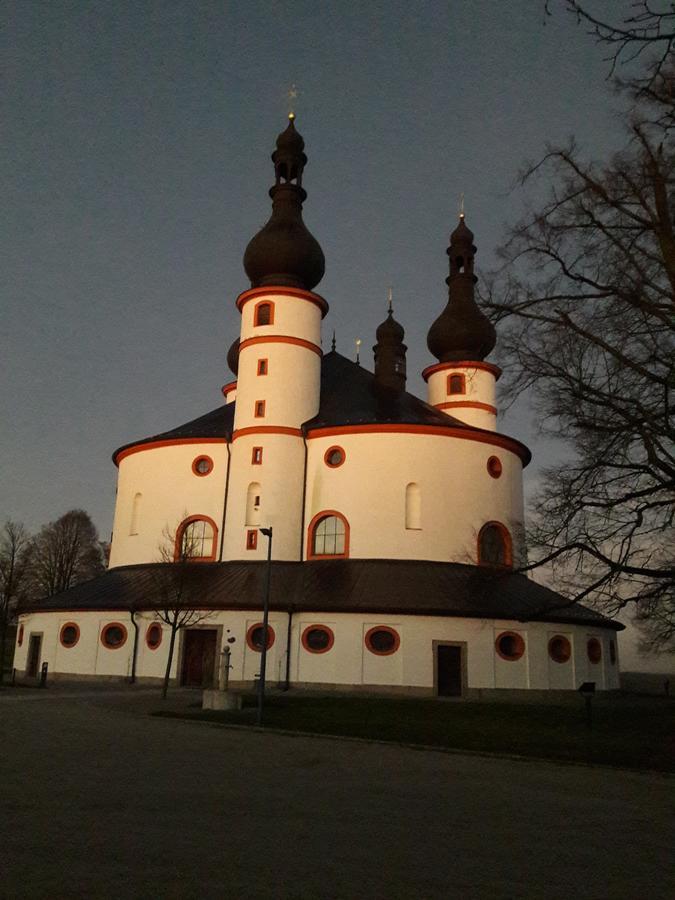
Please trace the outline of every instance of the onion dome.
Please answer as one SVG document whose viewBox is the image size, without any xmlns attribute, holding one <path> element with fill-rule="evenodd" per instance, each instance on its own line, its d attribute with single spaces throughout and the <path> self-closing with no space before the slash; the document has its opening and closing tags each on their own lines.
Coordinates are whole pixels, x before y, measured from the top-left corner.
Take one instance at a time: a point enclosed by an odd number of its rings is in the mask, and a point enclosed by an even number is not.
<svg viewBox="0 0 675 900">
<path fill-rule="evenodd" d="M 448 304 L 432 325 L 427 335 L 427 345 L 432 354 L 441 362 L 465 360 L 481 361 L 493 350 L 496 343 L 496 333 L 493 325 L 481 311 L 474 300 L 474 286 L 477 280 L 474 274 L 473 264 L 476 248 L 473 244 L 474 235 L 466 225 L 462 214 L 457 228 L 452 232 L 447 252 L 450 258 L 450 274 L 446 280 L 449 290 Z"/>
<path fill-rule="evenodd" d="M 234 376 L 237 377 L 238 373 L 240 337 L 237 337 L 230 347 L 227 354 L 227 363 Z"/>
<path fill-rule="evenodd" d="M 275 171 L 276 182 L 269 192 L 272 201 L 272 215 L 263 228 L 249 242 L 244 255 L 244 267 L 253 287 L 273 285 L 280 286 L 290 286 L 311 291 L 322 279 L 325 269 L 325 260 L 321 247 L 306 227 L 302 218 L 302 205 L 307 195 L 302 186 L 302 175 L 307 158 L 304 152 L 304 140 L 294 127 L 294 116 L 290 116 L 287 128 L 277 138 L 276 149 L 272 155 Z"/>
<path fill-rule="evenodd" d="M 406 354 L 407 348 L 403 341 L 405 333 L 403 327 L 393 318 L 393 311 L 390 304 L 386 320 L 380 324 L 376 330 L 377 344 L 373 347 L 375 367 L 375 382 L 378 387 L 397 393 L 404 391 L 406 382 Z"/>
</svg>

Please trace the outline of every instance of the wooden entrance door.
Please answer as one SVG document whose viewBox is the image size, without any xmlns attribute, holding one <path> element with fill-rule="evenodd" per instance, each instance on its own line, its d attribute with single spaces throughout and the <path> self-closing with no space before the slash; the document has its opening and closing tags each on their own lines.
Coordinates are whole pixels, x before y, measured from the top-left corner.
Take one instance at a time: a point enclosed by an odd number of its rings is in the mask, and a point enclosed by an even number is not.
<svg viewBox="0 0 675 900">
<path fill-rule="evenodd" d="M 461 696 L 463 692 L 463 662 L 461 645 L 438 644 L 436 648 L 437 692 L 439 696 Z"/>
<path fill-rule="evenodd" d="M 184 633 L 183 663 L 182 668 L 181 683 L 186 686 L 201 687 L 213 687 L 214 679 L 216 655 L 217 633 L 216 629 L 197 629 L 187 629 Z"/>
<path fill-rule="evenodd" d="M 42 634 L 30 634 L 27 658 L 27 665 L 26 674 L 30 677 L 37 677 L 39 671 L 41 651 Z"/>
</svg>

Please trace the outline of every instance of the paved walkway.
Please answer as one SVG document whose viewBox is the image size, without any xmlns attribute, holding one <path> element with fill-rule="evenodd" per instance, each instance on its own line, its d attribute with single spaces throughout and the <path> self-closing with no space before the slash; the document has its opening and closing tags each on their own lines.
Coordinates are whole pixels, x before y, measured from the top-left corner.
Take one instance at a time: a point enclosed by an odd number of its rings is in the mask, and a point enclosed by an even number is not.
<svg viewBox="0 0 675 900">
<path fill-rule="evenodd" d="M 669 898 L 675 896 L 672 844 L 674 779 L 661 776 L 531 762 L 514 762 L 366 744 L 229 730 L 186 721 L 149 718 L 144 714 L 158 703 L 156 691 L 13 691 L 0 692 L 0 897 L 173 898 L 492 898 Z M 181 706 L 198 699 L 183 691 L 171 702 Z"/>
</svg>

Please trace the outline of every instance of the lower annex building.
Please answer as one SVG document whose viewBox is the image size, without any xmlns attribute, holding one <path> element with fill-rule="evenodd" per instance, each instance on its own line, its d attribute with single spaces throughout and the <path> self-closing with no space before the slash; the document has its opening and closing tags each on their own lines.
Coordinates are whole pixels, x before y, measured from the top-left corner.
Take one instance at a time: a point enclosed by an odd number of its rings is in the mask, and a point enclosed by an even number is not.
<svg viewBox="0 0 675 900">
<path fill-rule="evenodd" d="M 575 689 L 586 680 L 603 689 L 619 688 L 616 634 L 623 626 L 514 572 L 525 560 L 522 476 L 531 454 L 521 442 L 496 431 L 496 383 L 501 371 L 486 359 L 496 344 L 495 329 L 474 301 L 474 238 L 462 216 L 450 239 L 449 300 L 428 332 L 428 346 L 437 361 L 425 368 L 426 402 L 407 392 L 404 332 L 391 311 L 376 332 L 373 372 L 332 350 L 322 352 L 321 325 L 329 304 L 314 290 L 324 274 L 324 253 L 302 221 L 304 144 L 291 117 L 273 152 L 272 216 L 247 246 L 243 264 L 252 286 L 236 298 L 242 328 L 227 357 L 236 379 L 223 386 L 224 404 L 172 430 L 124 445 L 112 456 L 120 472 L 109 568 L 104 575 L 31 606 L 20 614 L 15 660 L 19 675 L 36 676 L 43 662 L 57 678 L 161 679 L 168 661 L 169 629 L 156 615 L 168 580 L 180 573 L 184 605 L 198 609 L 200 618 L 179 631 L 171 675 L 179 684 L 212 686 L 222 650 L 229 646 L 232 686 L 252 685 L 259 671 L 263 633 L 261 617 L 269 541 L 260 528 L 273 528 L 267 678 L 283 686 L 396 691 L 471 697 L 478 691 Z"/>
</svg>

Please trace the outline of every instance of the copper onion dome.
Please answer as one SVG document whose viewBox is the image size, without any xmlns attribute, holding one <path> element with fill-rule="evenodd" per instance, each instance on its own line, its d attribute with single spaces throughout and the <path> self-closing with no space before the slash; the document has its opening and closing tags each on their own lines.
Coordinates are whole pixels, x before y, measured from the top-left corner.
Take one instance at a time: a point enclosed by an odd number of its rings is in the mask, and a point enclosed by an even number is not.
<svg viewBox="0 0 675 900">
<path fill-rule="evenodd" d="M 474 286 L 477 280 L 473 268 L 473 264 L 476 248 L 473 244 L 474 235 L 467 226 L 463 214 L 456 229 L 452 232 L 447 252 L 450 258 L 450 273 L 446 280 L 449 290 L 449 300 L 444 310 L 431 326 L 427 338 L 427 345 L 432 354 L 441 362 L 465 360 L 481 361 L 493 350 L 496 343 L 496 333 L 493 325 L 477 306 L 474 297 Z"/>
<path fill-rule="evenodd" d="M 321 247 L 306 227 L 302 218 L 302 205 L 307 195 L 302 186 L 302 175 L 307 158 L 304 152 L 304 140 L 295 128 L 293 115 L 287 127 L 277 138 L 276 149 L 272 155 L 275 171 L 276 182 L 269 192 L 272 202 L 272 215 L 266 224 L 249 242 L 244 255 L 244 267 L 253 287 L 270 285 L 289 286 L 311 290 L 320 282 L 325 270 L 325 260 Z"/>
</svg>

